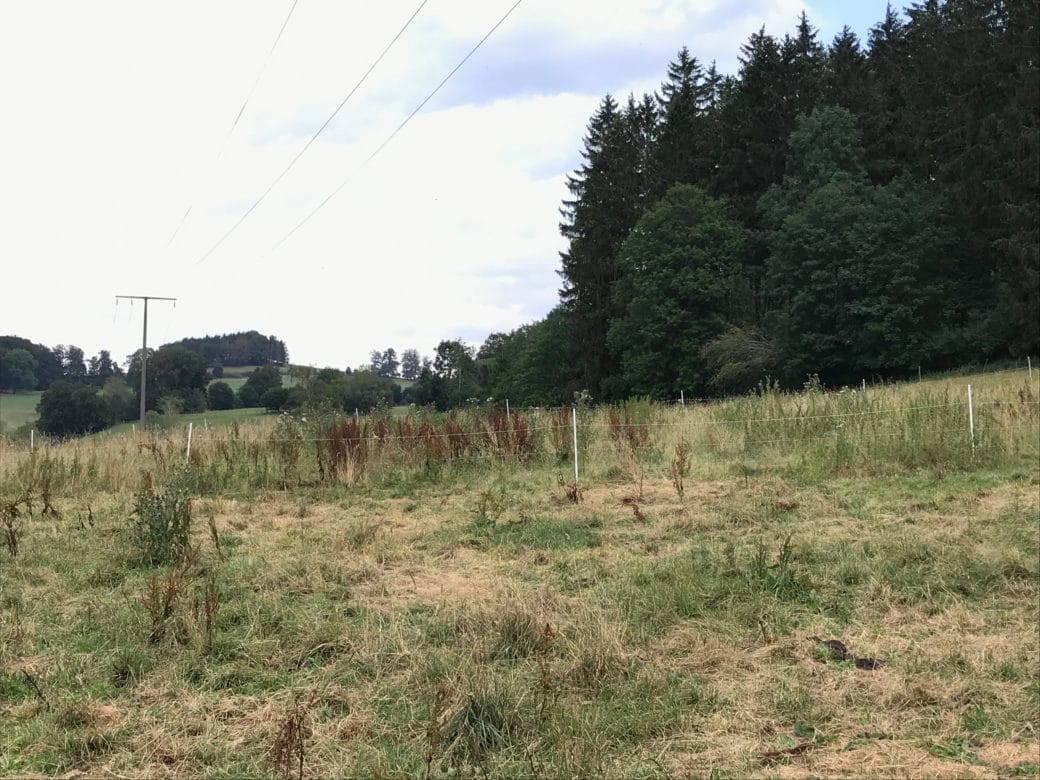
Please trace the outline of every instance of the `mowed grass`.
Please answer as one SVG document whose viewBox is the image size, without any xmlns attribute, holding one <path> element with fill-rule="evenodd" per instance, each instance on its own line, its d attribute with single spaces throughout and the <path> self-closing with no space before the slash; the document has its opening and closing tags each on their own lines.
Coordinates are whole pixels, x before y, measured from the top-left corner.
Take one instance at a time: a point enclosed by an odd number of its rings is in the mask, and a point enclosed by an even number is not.
<svg viewBox="0 0 1040 780">
<path fill-rule="evenodd" d="M 12 432 L 27 424 L 34 422 L 37 418 L 36 406 L 43 392 L 20 392 L 14 394 L 0 393 L 0 432 Z"/>
<path fill-rule="evenodd" d="M 960 379 L 947 388 L 890 387 L 871 398 L 786 396 L 683 409 L 629 405 L 611 426 L 607 412 L 583 412 L 578 503 L 567 451 L 556 452 L 543 417 L 527 418 L 541 445 L 522 462 L 482 450 L 443 463 L 424 456 L 373 452 L 332 479 L 316 479 L 312 443 L 271 419 L 202 432 L 191 467 L 180 472 L 182 441 L 157 434 L 70 443 L 30 457 L 8 451 L 0 462 L 0 501 L 12 501 L 27 483 L 49 493 L 57 513 L 16 517 L 17 554 L 0 545 L 0 774 L 159 776 L 297 776 L 297 752 L 286 770 L 278 759 L 289 745 L 301 748 L 305 776 L 436 777 L 1032 777 L 1038 774 L 1040 470 L 1035 389 L 1020 374 L 971 378 L 981 398 L 974 455 L 960 413 Z M 144 566 L 127 530 L 142 481 L 178 483 L 194 486 L 191 563 Z M 854 656 L 884 660 L 872 671 L 833 657 L 811 637 L 841 639 Z M 685 470 L 676 460 L 680 441 L 689 445 Z"/>
</svg>

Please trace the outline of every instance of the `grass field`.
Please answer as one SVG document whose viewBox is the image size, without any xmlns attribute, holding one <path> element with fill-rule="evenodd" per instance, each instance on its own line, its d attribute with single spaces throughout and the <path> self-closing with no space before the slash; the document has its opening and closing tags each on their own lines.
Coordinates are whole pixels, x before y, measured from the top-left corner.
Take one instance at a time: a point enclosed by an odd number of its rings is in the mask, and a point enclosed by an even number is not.
<svg viewBox="0 0 1040 780">
<path fill-rule="evenodd" d="M 10 433 L 27 424 L 35 422 L 37 418 L 36 407 L 42 392 L 29 392 L 13 394 L 0 394 L 0 432 Z M 251 419 L 264 414 L 264 409 L 238 409 L 227 412 L 208 412 L 204 414 L 179 415 L 170 427 L 187 426 L 190 421 L 197 425 L 214 424 Z M 226 381 L 235 392 L 245 383 L 248 376 L 256 367 L 230 367 L 225 370 L 225 377 L 218 381 Z M 108 431 L 117 433 L 130 431 L 132 423 L 126 423 L 115 427 Z M 290 387 L 292 382 L 283 370 L 283 382 Z"/>
<path fill-rule="evenodd" d="M 227 383 L 233 391 L 237 392 L 246 382 L 249 376 L 257 367 L 255 366 L 236 366 L 232 367 L 225 367 L 223 376 L 211 381 L 221 381 Z M 288 374 L 288 368 L 281 368 L 283 385 L 290 388 L 294 383 L 292 379 Z"/>
<path fill-rule="evenodd" d="M 42 392 L 20 392 L 15 394 L 0 393 L 0 432 L 12 432 L 24 425 L 37 419 L 36 407 Z"/>
<path fill-rule="evenodd" d="M 1040 441 L 1037 389 L 1018 371 L 847 393 L 761 396 L 683 408 L 634 403 L 614 409 L 579 410 L 579 482 L 574 483 L 569 412 L 531 412 L 509 418 L 475 412 L 340 421 L 265 419 L 199 431 L 186 468 L 181 432 L 95 437 L 36 453 L 0 451 L 0 499 L 8 544 L 0 547 L 0 774 L 120 776 L 619 777 L 1036 777 L 1040 771 L 1040 650 L 1038 646 Z M 147 518 L 184 520 L 183 495 L 191 495 L 190 553 L 152 564 L 142 559 L 151 535 L 130 533 Z M 975 443 L 969 439 L 964 389 L 973 382 Z M 843 659 L 812 638 L 839 639 L 851 654 Z"/>
<path fill-rule="evenodd" d="M 171 419 L 167 420 L 165 416 L 160 418 L 163 422 L 162 427 L 169 431 L 185 431 L 190 422 L 195 428 L 203 430 L 211 426 L 216 427 L 223 426 L 255 420 L 267 414 L 267 410 L 262 407 L 255 407 L 174 415 Z M 97 435 L 104 437 L 115 436 L 120 436 L 133 431 L 136 426 L 136 422 L 125 422 L 104 431 Z"/>
</svg>

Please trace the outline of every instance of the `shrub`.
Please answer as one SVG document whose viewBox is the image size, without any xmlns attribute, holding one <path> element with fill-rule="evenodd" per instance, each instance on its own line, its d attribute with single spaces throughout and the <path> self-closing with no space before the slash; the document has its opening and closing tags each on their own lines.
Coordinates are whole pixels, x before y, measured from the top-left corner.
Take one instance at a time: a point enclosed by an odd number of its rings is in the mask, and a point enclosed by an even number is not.
<svg viewBox="0 0 1040 780">
<path fill-rule="evenodd" d="M 162 492 L 149 489 L 136 495 L 132 536 L 134 544 L 140 550 L 142 562 L 151 565 L 179 560 L 188 550 L 191 516 L 191 500 L 187 489 L 175 481 Z"/>
<path fill-rule="evenodd" d="M 96 388 L 88 386 L 59 381 L 54 383 L 42 394 L 38 406 L 39 418 L 37 424 L 39 430 L 50 435 L 61 436 L 85 434 L 103 429 L 110 421 L 107 409 Z"/>
<path fill-rule="evenodd" d="M 226 410 L 235 408 L 236 402 L 236 398 L 234 392 L 228 383 L 221 381 L 210 382 L 207 391 L 209 408 L 213 410 Z"/>
<path fill-rule="evenodd" d="M 268 390 L 261 396 L 260 403 L 270 411 L 275 412 L 280 411 L 287 408 L 287 403 L 289 395 L 289 389 L 282 387 L 276 387 Z"/>
<path fill-rule="evenodd" d="M 254 408 L 260 405 L 260 394 L 254 385 L 245 384 L 238 390 L 238 398 L 239 406 L 246 408 Z"/>
</svg>

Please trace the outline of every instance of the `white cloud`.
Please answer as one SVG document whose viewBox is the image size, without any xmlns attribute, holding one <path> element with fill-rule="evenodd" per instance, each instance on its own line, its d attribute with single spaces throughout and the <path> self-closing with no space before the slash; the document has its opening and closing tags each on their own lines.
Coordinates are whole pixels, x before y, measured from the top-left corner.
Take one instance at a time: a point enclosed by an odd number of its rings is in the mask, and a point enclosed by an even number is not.
<svg viewBox="0 0 1040 780">
<path fill-rule="evenodd" d="M 139 346 L 140 308 L 114 307 L 115 293 L 177 295 L 177 310 L 157 304 L 151 308 L 150 343 L 206 333 L 254 328 L 284 337 L 295 360 L 341 366 L 361 363 L 373 347 L 416 347 L 429 353 L 440 338 L 510 329 L 545 313 L 556 298 L 559 206 L 589 118 L 602 94 L 655 89 L 671 54 L 685 43 L 705 62 L 715 56 L 730 70 L 741 42 L 764 22 L 773 32 L 790 28 L 803 5 L 792 0 L 750 0 L 741 4 L 647 0 L 615 4 L 606 14 L 601 3 L 526 0 L 458 76 L 472 91 L 429 106 L 322 211 L 272 255 L 270 247 L 362 162 L 512 2 L 451 2 L 432 0 L 332 126 L 258 210 L 205 263 L 196 262 L 297 152 L 418 4 L 412 0 L 364 5 L 301 0 L 281 44 L 214 173 L 213 161 L 290 4 L 240 0 L 217 3 L 0 3 L 1 102 L 6 120 L 0 125 L 0 252 L 4 258 L 5 300 L 0 329 L 49 344 L 75 342 L 91 353 L 105 347 L 121 357 Z M 524 72 L 511 73 L 516 85 L 481 84 L 478 77 L 511 42 L 540 38 L 600 57 L 615 44 L 666 50 L 654 73 L 611 71 L 614 80 L 577 93 L 543 84 L 522 92 Z M 165 245 L 189 202 L 193 212 L 172 248 Z"/>
</svg>

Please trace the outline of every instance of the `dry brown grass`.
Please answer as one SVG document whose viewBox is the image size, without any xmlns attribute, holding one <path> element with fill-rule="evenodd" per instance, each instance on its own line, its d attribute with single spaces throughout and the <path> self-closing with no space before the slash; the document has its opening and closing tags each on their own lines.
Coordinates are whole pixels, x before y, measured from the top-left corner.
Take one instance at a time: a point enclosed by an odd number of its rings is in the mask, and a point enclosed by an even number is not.
<svg viewBox="0 0 1040 780">
<path fill-rule="evenodd" d="M 311 704 L 295 733 L 304 737 L 304 776 L 461 774 L 499 776 L 707 776 L 716 768 L 722 777 L 994 777 L 1037 770 L 1037 631 L 1038 473 L 1010 410 L 1004 459 L 972 466 L 880 476 L 854 470 L 835 473 L 796 466 L 805 453 L 777 448 L 739 471 L 732 456 L 745 434 L 717 422 L 718 407 L 658 411 L 651 449 L 633 460 L 627 438 L 615 443 L 606 426 L 586 443 L 582 502 L 568 502 L 559 484 L 570 465 L 492 458 L 405 483 L 379 481 L 380 460 L 370 459 L 363 479 L 282 489 L 271 483 L 209 491 L 195 503 L 200 599 L 211 577 L 221 597 L 209 630 L 200 624 L 174 642 L 148 643 L 149 623 L 137 602 L 149 577 L 168 577 L 168 569 L 134 569 L 124 534 L 132 498 L 146 474 L 161 483 L 176 460 L 176 436 L 55 446 L 52 455 L 87 465 L 60 483 L 54 501 L 60 515 L 27 517 L 16 559 L 0 548 L 0 692 L 2 772 L 168 777 L 271 774 L 270 752 L 300 696 Z M 811 636 L 839 637 L 858 655 L 885 658 L 885 667 L 868 673 L 815 655 Z M 689 470 L 679 496 L 671 464 L 679 441 L 690 441 Z M 245 458 L 269 456 L 249 449 L 274 430 L 266 424 L 238 433 Z M 205 434 L 197 440 L 199 469 L 225 456 Z M 0 470 L 12 484 L 26 455 L 6 450 Z M 996 377 L 976 384 L 983 399 L 1016 385 Z M 37 680 L 51 708 L 18 681 L 23 670 Z M 915 389 L 877 388 L 904 405 Z M 486 719 L 503 737 L 477 738 Z M 791 572 L 781 560 L 785 538 L 791 540 Z M 73 521 L 90 506 L 94 526 Z"/>
</svg>

